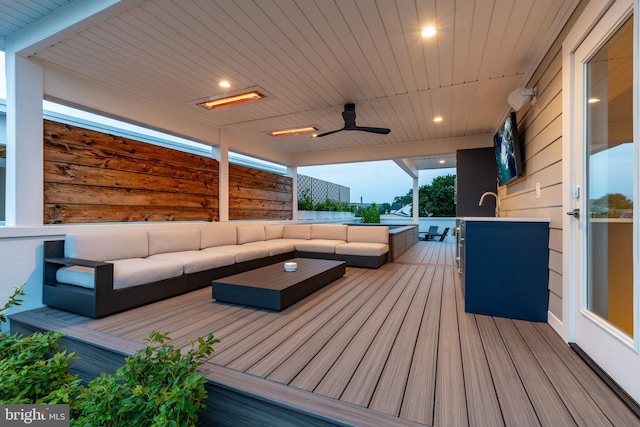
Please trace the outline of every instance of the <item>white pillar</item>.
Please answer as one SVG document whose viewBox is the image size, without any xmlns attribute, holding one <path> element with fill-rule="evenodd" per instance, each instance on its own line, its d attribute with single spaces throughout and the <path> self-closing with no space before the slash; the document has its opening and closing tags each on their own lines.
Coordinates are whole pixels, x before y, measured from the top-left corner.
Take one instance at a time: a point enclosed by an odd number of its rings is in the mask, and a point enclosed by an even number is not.
<svg viewBox="0 0 640 427">
<path fill-rule="evenodd" d="M 219 211 L 219 222 L 229 222 L 229 168 L 228 143 L 223 136 L 222 130 L 218 137 L 219 145 L 213 149 L 214 156 L 219 163 L 219 194 L 218 199 L 219 203 L 218 207 Z"/>
<path fill-rule="evenodd" d="M 298 198 L 297 194 L 298 194 L 297 188 L 298 184 L 297 179 L 297 166 L 287 166 L 287 176 L 292 178 L 292 220 L 298 219 Z"/>
<path fill-rule="evenodd" d="M 413 224 L 418 225 L 419 223 L 419 177 L 414 177 L 413 180 L 413 214 L 412 216 L 413 220 Z"/>
<path fill-rule="evenodd" d="M 43 105 L 43 68 L 40 61 L 23 57 L 7 49 L 6 55 L 7 105 L 6 117 L 7 121 L 6 206 L 6 226 L 43 226 Z"/>
</svg>

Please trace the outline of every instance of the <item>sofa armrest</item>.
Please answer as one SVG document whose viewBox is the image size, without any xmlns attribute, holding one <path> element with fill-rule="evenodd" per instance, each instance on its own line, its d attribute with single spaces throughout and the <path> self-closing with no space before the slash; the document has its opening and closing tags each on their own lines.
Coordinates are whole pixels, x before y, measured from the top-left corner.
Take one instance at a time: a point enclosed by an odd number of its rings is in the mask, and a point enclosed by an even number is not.
<svg viewBox="0 0 640 427">
<path fill-rule="evenodd" d="M 93 268 L 95 270 L 94 277 L 94 286 L 93 291 L 98 295 L 113 291 L 113 264 L 100 261 L 87 260 L 74 258 L 62 257 L 45 257 L 45 285 L 53 285 L 57 284 L 56 273 L 58 269 L 64 266 L 77 266 Z"/>
</svg>

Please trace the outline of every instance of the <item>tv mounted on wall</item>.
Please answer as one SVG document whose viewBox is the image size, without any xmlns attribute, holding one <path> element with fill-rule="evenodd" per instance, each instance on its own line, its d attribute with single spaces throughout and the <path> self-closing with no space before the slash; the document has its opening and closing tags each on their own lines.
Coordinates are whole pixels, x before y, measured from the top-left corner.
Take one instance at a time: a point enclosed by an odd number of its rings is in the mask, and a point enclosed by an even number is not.
<svg viewBox="0 0 640 427">
<path fill-rule="evenodd" d="M 523 175 L 522 159 L 517 127 L 516 112 L 511 112 L 498 130 L 494 137 L 494 144 L 499 186 L 502 186 L 517 179 Z"/>
</svg>

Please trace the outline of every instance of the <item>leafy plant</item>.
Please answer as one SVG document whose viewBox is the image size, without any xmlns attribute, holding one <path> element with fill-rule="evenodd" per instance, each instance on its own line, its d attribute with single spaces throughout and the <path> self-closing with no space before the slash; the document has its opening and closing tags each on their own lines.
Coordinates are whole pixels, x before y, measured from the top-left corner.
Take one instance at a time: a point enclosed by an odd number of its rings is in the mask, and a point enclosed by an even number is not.
<svg viewBox="0 0 640 427">
<path fill-rule="evenodd" d="M 205 359 L 213 353 L 213 344 L 220 342 L 211 334 L 206 338 L 197 338 L 198 348 L 192 340 L 190 349 L 184 356 L 179 349 L 169 344 L 170 339 L 167 333 L 160 333 L 153 331 L 146 340 L 149 344 L 126 360 L 126 364 L 118 369 L 113 375 L 102 374 L 91 382 L 78 396 L 78 408 L 80 413 L 74 425 L 85 426 L 101 425 L 106 426 L 193 426 L 198 425 L 198 412 L 203 408 L 207 393 L 204 385 L 206 381 L 197 371 L 198 367 L 203 364 Z"/>
<path fill-rule="evenodd" d="M 198 413 L 203 407 L 208 394 L 204 386 L 206 380 L 196 371 L 213 352 L 213 344 L 220 342 L 211 334 L 206 338 L 199 338 L 195 341 L 190 341 L 191 348 L 185 353 L 169 344 L 170 339 L 167 333 L 154 332 L 146 340 L 149 344 L 127 359 L 125 365 L 117 369 L 113 375 L 101 374 L 84 388 L 76 375 L 69 374 L 70 362 L 77 356 L 62 350 L 59 342 L 63 334 L 56 332 L 37 332 L 25 337 L 19 334 L 0 334 L 0 404 L 70 404 L 72 426 L 198 426 Z M 6 321 L 5 311 L 12 306 L 21 305 L 19 297 L 24 295 L 23 286 L 17 289 L 0 311 L 0 324 Z"/>
<path fill-rule="evenodd" d="M 80 381 L 76 376 L 69 373 L 70 361 L 76 358 L 73 353 L 62 352 L 59 342 L 64 334 L 47 332 L 37 332 L 26 337 L 18 333 L 10 335 L 4 333 L 0 334 L 0 404 L 8 404 L 45 403 L 49 404 L 62 403 L 70 403 L 77 393 L 80 387 Z M 23 301 L 18 298 L 24 296 L 23 285 L 15 290 L 9 300 L 0 311 L 0 323 L 6 322 L 5 310 L 13 306 L 19 305 Z"/>
<path fill-rule="evenodd" d="M 380 212 L 379 212 L 376 204 L 372 203 L 370 206 L 362 210 L 361 215 L 361 223 L 380 223 Z"/>
<path fill-rule="evenodd" d="M 310 189 L 306 188 L 308 189 L 303 190 L 301 195 L 298 201 L 298 210 L 301 210 L 310 211 L 314 210 L 314 203 L 310 194 Z"/>
</svg>

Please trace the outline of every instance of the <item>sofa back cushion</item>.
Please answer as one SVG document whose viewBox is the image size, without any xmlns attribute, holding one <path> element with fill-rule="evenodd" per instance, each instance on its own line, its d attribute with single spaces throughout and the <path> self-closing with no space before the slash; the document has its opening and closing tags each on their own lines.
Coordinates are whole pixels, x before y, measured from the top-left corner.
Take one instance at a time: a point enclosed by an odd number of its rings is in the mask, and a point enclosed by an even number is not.
<svg viewBox="0 0 640 427">
<path fill-rule="evenodd" d="M 347 230 L 348 226 L 341 224 L 311 224 L 311 239 L 339 240 L 346 241 L 347 239 Z"/>
<path fill-rule="evenodd" d="M 284 227 L 283 238 L 288 239 L 303 239 L 307 240 L 311 238 L 311 224 L 286 224 Z"/>
<path fill-rule="evenodd" d="M 148 238 L 147 231 L 143 230 L 132 230 L 130 231 L 118 231 L 102 232 L 80 233 L 73 233 L 65 235 L 65 257 L 99 261 L 114 260 L 132 258 L 143 258 L 148 256 Z"/>
<path fill-rule="evenodd" d="M 234 224 L 226 223 L 207 223 L 200 226 L 201 234 L 201 243 L 200 248 L 202 249 L 212 247 L 224 246 L 237 244 L 236 226 Z"/>
<path fill-rule="evenodd" d="M 284 226 L 284 224 L 276 224 L 272 225 L 265 225 L 265 240 L 268 240 L 279 239 L 283 238 Z"/>
<path fill-rule="evenodd" d="M 149 247 L 149 256 L 163 253 L 167 253 L 184 251 L 199 250 L 201 237 L 199 228 L 185 228 L 183 229 L 161 229 L 148 231 Z"/>
<path fill-rule="evenodd" d="M 389 232 L 387 226 L 348 226 L 348 242 L 377 243 L 389 244 Z"/>
<path fill-rule="evenodd" d="M 237 226 L 237 244 L 244 244 L 259 241 L 265 241 L 265 230 L 264 225 L 241 225 Z"/>
</svg>

